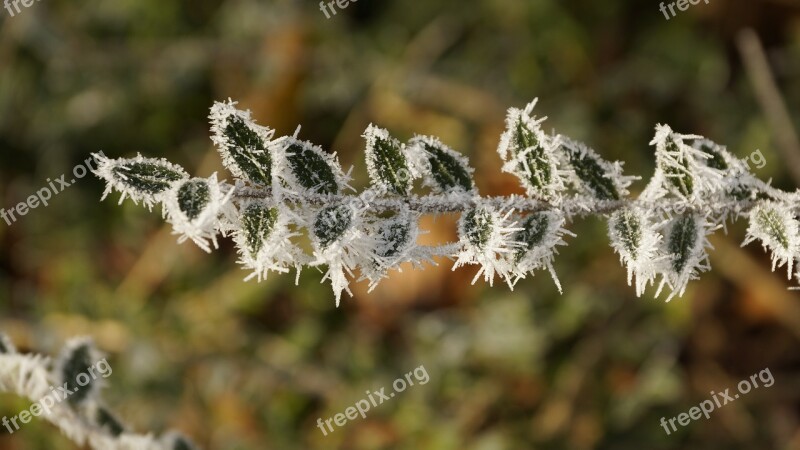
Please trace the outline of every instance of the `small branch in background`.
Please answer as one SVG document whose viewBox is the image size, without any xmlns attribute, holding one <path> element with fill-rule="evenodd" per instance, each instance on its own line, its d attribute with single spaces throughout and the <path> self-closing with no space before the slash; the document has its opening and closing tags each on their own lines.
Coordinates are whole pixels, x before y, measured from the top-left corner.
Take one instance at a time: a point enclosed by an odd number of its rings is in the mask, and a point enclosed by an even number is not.
<svg viewBox="0 0 800 450">
<path fill-rule="evenodd" d="M 10 418 L 2 417 L 0 428 L 9 433 L 23 432 L 22 428 L 34 417 L 39 417 L 50 422 L 61 430 L 63 434 L 81 448 L 86 447 L 97 450 L 196 450 L 196 446 L 178 433 L 170 432 L 156 439 L 152 434 L 140 434 L 133 432 L 106 407 L 100 393 L 106 378 L 114 373 L 106 359 L 96 350 L 91 340 L 83 338 L 73 339 L 66 344 L 55 361 L 43 355 L 19 353 L 13 344 L 4 334 L 0 333 L 0 393 L 11 393 L 27 399 L 33 402 L 29 408 Z"/>
<path fill-rule="evenodd" d="M 774 136 L 777 148 L 783 157 L 790 173 L 795 183 L 800 184 L 800 141 L 788 110 L 776 83 L 760 40 L 755 32 L 750 28 L 740 31 L 737 40 L 738 48 L 758 101 L 765 114 Z"/>
</svg>

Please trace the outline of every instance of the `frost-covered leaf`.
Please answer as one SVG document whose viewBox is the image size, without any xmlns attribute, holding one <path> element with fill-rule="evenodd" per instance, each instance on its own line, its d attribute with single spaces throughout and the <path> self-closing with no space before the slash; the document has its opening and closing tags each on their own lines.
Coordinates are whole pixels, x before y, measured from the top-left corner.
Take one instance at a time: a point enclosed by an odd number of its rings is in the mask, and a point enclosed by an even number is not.
<svg viewBox="0 0 800 450">
<path fill-rule="evenodd" d="M 764 249 L 772 251 L 772 270 L 780 266 L 787 265 L 787 277 L 791 278 L 794 259 L 800 257 L 800 234 L 798 221 L 791 209 L 779 203 L 766 201 L 760 203 L 750 211 L 749 224 L 747 236 L 742 245 L 746 245 L 752 241 L 760 240 Z"/>
<path fill-rule="evenodd" d="M 161 440 L 164 446 L 165 450 L 197 450 L 198 448 L 193 442 L 186 437 L 179 433 L 175 432 L 170 432 L 164 436 Z"/>
<path fill-rule="evenodd" d="M 366 264 L 361 267 L 362 279 L 370 280 L 370 291 L 376 287 L 379 281 L 386 277 L 389 270 L 397 268 L 404 262 L 411 262 L 418 266 L 425 260 L 429 260 L 423 255 L 419 255 L 414 251 L 418 248 L 416 243 L 419 232 L 416 215 L 411 213 L 408 209 L 402 208 L 392 217 L 385 219 L 379 219 L 373 227 L 373 232 L 375 244 L 372 264 Z"/>
<path fill-rule="evenodd" d="M 231 207 L 229 201 L 234 191 L 232 187 L 218 181 L 215 173 L 209 178 L 194 178 L 175 185 L 169 193 L 165 201 L 165 205 L 168 221 L 173 226 L 174 234 L 182 235 L 177 242 L 181 243 L 188 239 L 190 239 L 206 252 L 210 251 L 209 241 L 217 248 L 216 233 L 224 226 L 221 222 L 221 216 L 228 213 L 227 209 Z"/>
<path fill-rule="evenodd" d="M 690 197 L 694 192 L 695 177 L 691 170 L 689 163 L 689 158 L 680 152 L 678 144 L 674 138 L 669 138 L 666 143 L 666 152 L 673 158 L 662 158 L 659 162 L 659 168 L 664 171 L 668 182 L 681 194 L 685 197 Z"/>
<path fill-rule="evenodd" d="M 247 250 L 252 255 L 256 255 L 264 246 L 275 229 L 277 223 L 279 211 L 277 207 L 268 207 L 265 203 L 259 202 L 253 202 L 243 209 L 241 214 L 242 230 L 246 245 Z"/>
<path fill-rule="evenodd" d="M 688 202 L 696 202 L 701 198 L 710 196 L 724 191 L 725 186 L 723 181 L 725 174 L 714 167 L 714 155 L 720 152 L 711 153 L 688 145 L 686 141 L 702 138 L 695 135 L 686 135 L 675 133 L 668 125 L 657 125 L 656 134 L 650 145 L 656 145 L 656 162 L 657 170 L 641 197 L 642 199 L 654 201 L 667 196 L 673 196 Z"/>
<path fill-rule="evenodd" d="M 291 217 L 291 210 L 280 208 L 264 201 L 252 200 L 242 204 L 239 209 L 239 226 L 235 228 L 234 237 L 240 256 L 239 262 L 253 272 L 244 280 L 256 278 L 260 281 L 267 278 L 269 272 L 287 273 L 291 267 L 299 268 L 307 259 L 301 250 L 292 242 L 292 238 L 298 234 L 290 231 L 289 226 L 290 221 L 298 222 L 298 219 Z"/>
<path fill-rule="evenodd" d="M 375 126 L 371 124 L 366 130 L 363 136 L 366 141 L 366 162 L 370 178 L 374 186 L 384 189 L 390 193 L 403 196 L 409 196 L 412 185 L 412 181 L 417 176 L 409 162 L 405 146 L 396 139 L 391 137 L 387 130 Z"/>
<path fill-rule="evenodd" d="M 611 228 L 615 237 L 614 242 L 619 244 L 620 251 L 634 260 L 640 255 L 644 234 L 643 225 L 640 217 L 635 210 L 628 209 L 624 209 L 616 212 L 612 215 Z"/>
<path fill-rule="evenodd" d="M 637 177 L 623 176 L 622 163 L 618 162 L 610 162 L 602 158 L 593 150 L 582 143 L 573 140 L 560 134 L 555 140 L 560 144 L 560 149 L 564 157 L 565 165 L 571 168 L 572 183 L 578 187 L 586 194 L 599 200 L 619 200 L 628 194 L 627 188 Z"/>
<path fill-rule="evenodd" d="M 420 171 L 423 175 L 425 184 L 433 188 L 435 192 L 443 193 L 462 192 L 474 192 L 474 182 L 472 178 L 473 169 L 469 166 L 469 162 L 467 158 L 444 144 L 435 137 L 425 136 L 417 136 L 409 142 L 409 153 L 418 153 L 425 166 Z"/>
<path fill-rule="evenodd" d="M 236 102 L 217 102 L 212 106 L 209 118 L 211 122 L 212 140 L 216 144 L 225 165 L 235 177 L 246 180 L 258 185 L 267 186 L 272 186 L 272 170 L 273 164 L 272 157 L 268 149 L 274 130 L 257 125 L 252 121 L 250 112 L 235 109 Z"/>
<path fill-rule="evenodd" d="M 100 387 L 100 378 L 90 376 L 89 369 L 100 359 L 90 339 L 80 338 L 68 341 L 60 353 L 55 366 L 56 379 L 60 381 L 58 385 L 65 384 L 72 393 L 66 400 L 74 406 L 82 404 L 88 400 L 96 397 Z"/>
<path fill-rule="evenodd" d="M 464 214 L 460 223 L 460 233 L 473 247 L 479 250 L 483 250 L 489 243 L 495 231 L 495 215 L 488 208 L 475 208 L 468 211 Z"/>
<path fill-rule="evenodd" d="M 515 252 L 515 261 L 517 262 L 521 260 L 532 250 L 538 246 L 544 244 L 544 239 L 552 220 L 551 216 L 545 213 L 533 213 L 524 218 L 520 224 L 521 230 L 514 235 L 514 240 L 521 245 Z"/>
<path fill-rule="evenodd" d="M 574 234 L 563 228 L 566 220 L 563 214 L 553 211 L 544 211 L 529 214 L 518 222 L 518 230 L 513 236 L 515 248 L 509 261 L 511 268 L 511 274 L 514 278 L 512 285 L 534 271 L 542 268 L 547 269 L 560 292 L 563 290 L 553 267 L 554 258 L 557 253 L 557 247 L 567 245 L 563 238 L 566 235 L 576 236 Z"/>
<path fill-rule="evenodd" d="M 533 100 L 524 110 L 513 108 L 509 109 L 506 121 L 506 130 L 502 136 L 497 151 L 505 163 L 502 170 L 518 177 L 529 195 L 550 199 L 563 187 L 563 181 L 557 166 L 557 156 L 554 151 L 559 145 L 543 132 L 540 125 L 546 118 L 536 119 L 530 116 L 537 100 Z"/>
<path fill-rule="evenodd" d="M 731 168 L 725 150 L 711 141 L 703 139 L 703 140 L 696 140 L 693 146 L 709 156 L 706 160 L 706 165 L 714 169 L 722 171 L 726 171 Z"/>
<path fill-rule="evenodd" d="M 656 273 L 658 258 L 658 247 L 661 240 L 661 236 L 656 227 L 649 213 L 638 208 L 626 208 L 615 211 L 610 217 L 608 223 L 608 234 L 612 247 L 620 255 L 620 259 L 627 268 L 628 283 L 630 286 L 635 275 L 636 280 L 636 290 L 637 296 L 641 296 L 646 286 L 653 282 Z"/>
<path fill-rule="evenodd" d="M 716 192 L 708 192 L 704 195 L 706 201 L 710 203 L 732 201 L 753 201 L 759 199 L 772 199 L 775 190 L 752 175 L 747 162 L 734 156 L 724 147 L 706 138 L 694 140 L 692 147 L 707 155 L 707 159 L 703 161 L 708 168 L 723 175 L 720 185 L 720 189 Z M 714 221 L 722 224 L 728 216 L 732 216 L 735 214 L 723 214 L 721 219 Z"/>
<path fill-rule="evenodd" d="M 666 301 L 670 301 L 675 295 L 682 296 L 689 281 L 697 279 L 700 273 L 708 271 L 710 267 L 706 248 L 712 248 L 706 237 L 719 227 L 709 224 L 704 216 L 696 213 L 676 217 L 664 225 L 662 251 L 664 256 L 661 260 L 659 271 L 663 277 L 656 294 L 660 293 L 666 283 L 672 290 Z"/>
<path fill-rule="evenodd" d="M 114 174 L 118 180 L 129 188 L 145 194 L 157 194 L 166 190 L 170 187 L 171 183 L 182 180 L 186 174 L 179 168 L 173 165 L 167 164 L 165 160 L 146 159 L 141 161 L 134 161 L 124 164 L 118 164 L 112 169 Z"/>
<path fill-rule="evenodd" d="M 351 227 L 353 218 L 353 212 L 349 205 L 343 204 L 326 206 L 319 212 L 314 222 L 313 230 L 314 234 L 322 248 L 328 247 L 332 243 L 339 239 Z"/>
<path fill-rule="evenodd" d="M 98 165 L 94 172 L 97 176 L 106 181 L 106 188 L 103 194 L 103 200 L 113 189 L 121 192 L 120 204 L 127 196 L 137 203 L 141 201 L 149 207 L 163 199 L 163 195 L 175 184 L 188 178 L 188 175 L 183 168 L 164 159 L 145 158 L 140 155 L 134 158 L 111 159 L 95 154 Z"/>
<path fill-rule="evenodd" d="M 205 209 L 209 206 L 210 200 L 210 187 L 207 181 L 203 179 L 192 179 L 181 184 L 177 191 L 177 200 L 180 211 L 185 215 L 188 220 L 193 220 L 200 216 Z"/>
<path fill-rule="evenodd" d="M 112 436 L 118 436 L 125 432 L 125 425 L 109 410 L 102 406 L 98 406 L 94 413 L 96 425 L 100 428 L 103 429 Z"/>
<path fill-rule="evenodd" d="M 315 250 L 315 259 L 311 262 L 311 266 L 328 265 L 323 281 L 330 279 L 338 308 L 343 290 L 350 293 L 348 276 L 353 277 L 353 271 L 358 267 L 363 267 L 373 261 L 374 250 L 376 246 L 375 238 L 364 232 L 366 225 L 353 202 L 345 202 L 324 207 L 316 214 L 313 220 L 312 231 Z"/>
<path fill-rule="evenodd" d="M 698 226 L 694 217 L 690 215 L 681 217 L 675 220 L 670 230 L 668 241 L 668 249 L 672 259 L 672 270 L 677 273 L 683 273 L 686 269 L 695 249 L 698 245 L 698 235 L 697 228 Z"/>
<path fill-rule="evenodd" d="M 378 245 L 376 249 L 376 255 L 381 258 L 395 258 L 412 244 L 415 237 L 413 226 L 410 214 L 398 214 L 398 216 L 382 221 L 378 229 Z"/>
<path fill-rule="evenodd" d="M 492 285 L 496 273 L 512 287 L 511 274 L 514 266 L 509 260 L 509 255 L 513 253 L 516 244 L 513 239 L 513 233 L 519 230 L 510 219 L 511 210 L 504 213 L 495 210 L 488 204 L 482 204 L 476 206 L 462 213 L 458 226 L 460 250 L 457 255 L 457 259 L 452 270 L 465 265 L 476 264 L 482 266 L 472 281 L 473 285 L 482 274 L 485 280 Z"/>
<path fill-rule="evenodd" d="M 293 137 L 287 137 L 275 142 L 282 150 L 288 170 L 282 169 L 280 175 L 289 184 L 290 188 L 298 193 L 338 194 L 347 183 L 347 179 L 341 168 L 335 154 L 329 154 L 319 147 L 309 142 L 301 141 Z"/>
</svg>

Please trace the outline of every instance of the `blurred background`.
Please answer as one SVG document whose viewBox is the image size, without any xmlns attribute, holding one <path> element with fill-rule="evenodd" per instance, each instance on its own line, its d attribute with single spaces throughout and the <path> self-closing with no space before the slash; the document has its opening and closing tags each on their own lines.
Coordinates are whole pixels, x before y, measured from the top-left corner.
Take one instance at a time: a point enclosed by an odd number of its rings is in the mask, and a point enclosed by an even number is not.
<svg viewBox="0 0 800 450">
<path fill-rule="evenodd" d="M 53 353 L 72 335 L 91 335 L 108 355 L 114 371 L 104 395 L 109 405 L 137 432 L 180 429 L 205 449 L 800 449 L 800 294 L 786 290 L 785 272 L 771 273 L 769 259 L 756 244 L 740 249 L 746 223 L 739 223 L 713 237 L 712 269 L 671 304 L 647 294 L 637 299 L 606 239 L 603 219 L 580 220 L 569 227 L 578 235 L 555 262 L 565 293 L 560 295 L 546 272 L 520 283 L 512 293 L 502 283 L 469 285 L 476 269 L 451 270 L 450 261 L 422 271 L 397 272 L 369 295 L 361 283 L 337 310 L 330 289 L 316 270 L 304 270 L 296 287 L 293 274 L 245 283 L 230 240 L 209 256 L 190 244 L 178 245 L 159 215 L 129 202 L 117 207 L 118 193 L 100 203 L 103 184 L 88 176 L 9 226 L 0 221 L 0 327 L 25 351 Z M 344 166 L 354 166 L 357 188 L 366 185 L 362 132 L 373 121 L 405 140 L 414 133 L 435 134 L 471 158 L 480 192 L 497 196 L 519 191 L 514 179 L 501 174 L 496 148 L 506 109 L 540 97 L 536 114 L 550 116 L 545 126 L 586 142 L 607 158 L 626 160 L 626 173 L 644 177 L 633 188 L 641 191 L 655 166 L 649 143 L 656 123 L 668 123 L 681 132 L 704 134 L 743 158 L 759 148 L 767 161 L 755 174 L 787 190 L 800 186 L 797 143 L 792 127 L 800 122 L 800 2 L 793 0 L 711 0 L 667 20 L 656 1 L 358 0 L 328 20 L 314 1 L 41 0 L 13 17 L 0 10 L 0 207 L 10 209 L 99 150 L 111 158 L 141 154 L 166 157 L 199 176 L 225 172 L 209 138 L 207 115 L 213 101 L 231 98 L 252 111 L 257 121 L 287 135 L 302 125 L 302 136 L 338 153 Z M 431 382 L 411 389 L 325 437 L 315 425 L 422 364 Z M 658 421 L 674 416 L 767 367 L 776 378 L 773 387 L 761 388 L 667 436 Z M 0 428 L 0 449 L 75 449 L 50 425 L 37 420 L 11 436 Z M 422 221 L 434 241 L 455 238 L 455 216 Z M 15 415 L 31 402 L 0 394 L 0 415 Z"/>
</svg>

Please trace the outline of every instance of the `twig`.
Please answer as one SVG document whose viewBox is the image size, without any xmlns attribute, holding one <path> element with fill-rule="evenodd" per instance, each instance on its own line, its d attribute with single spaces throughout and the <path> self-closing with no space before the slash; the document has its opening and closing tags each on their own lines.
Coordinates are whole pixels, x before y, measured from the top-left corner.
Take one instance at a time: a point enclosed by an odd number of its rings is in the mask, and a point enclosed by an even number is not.
<svg viewBox="0 0 800 450">
<path fill-rule="evenodd" d="M 737 39 L 738 48 L 758 101 L 766 116 L 776 141 L 776 147 L 782 155 L 795 182 L 800 184 L 800 141 L 788 110 L 776 83 L 759 38 L 753 30 L 748 28 L 740 32 Z"/>
</svg>

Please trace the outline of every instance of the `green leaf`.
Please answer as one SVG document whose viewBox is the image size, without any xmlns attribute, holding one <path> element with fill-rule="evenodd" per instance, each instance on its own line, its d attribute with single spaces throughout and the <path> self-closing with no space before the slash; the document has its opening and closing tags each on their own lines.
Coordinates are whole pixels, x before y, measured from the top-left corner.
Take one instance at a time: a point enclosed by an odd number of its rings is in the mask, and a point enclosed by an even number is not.
<svg viewBox="0 0 800 450">
<path fill-rule="evenodd" d="M 530 251 L 542 243 L 547 231 L 550 221 L 549 217 L 545 214 L 541 213 L 533 213 L 524 218 L 520 226 L 522 229 L 515 234 L 514 241 L 521 245 L 515 253 L 515 261 L 518 262 Z"/>
<path fill-rule="evenodd" d="M 461 229 L 462 234 L 472 245 L 478 249 L 483 250 L 490 241 L 494 228 L 494 219 L 490 211 L 482 207 L 478 207 L 466 212 L 462 218 Z"/>
<path fill-rule="evenodd" d="M 245 175 L 250 182 L 266 186 L 271 186 L 272 180 L 272 160 L 268 149 L 268 145 L 250 125 L 242 118 L 236 115 L 230 115 L 224 130 L 224 135 L 227 139 L 227 152 L 241 173 Z"/>
<path fill-rule="evenodd" d="M 672 268 L 677 273 L 683 273 L 691 256 L 697 245 L 697 224 L 695 219 L 691 214 L 677 218 L 673 223 L 669 234 L 668 243 L 668 249 L 672 257 Z"/>
<path fill-rule="evenodd" d="M 89 343 L 83 342 L 73 347 L 66 349 L 61 366 L 60 378 L 62 383 L 66 383 L 67 387 L 73 393 L 66 399 L 73 405 L 78 405 L 85 401 L 91 394 L 95 381 L 89 374 L 89 368 L 95 363 L 92 359 L 93 348 Z M 77 383 L 79 375 L 82 380 L 89 380 L 83 387 Z"/>
<path fill-rule="evenodd" d="M 612 217 L 612 224 L 619 237 L 620 242 L 633 260 L 637 258 L 642 239 L 642 226 L 640 217 L 636 212 L 630 209 L 623 209 L 614 213 Z"/>
<path fill-rule="evenodd" d="M 186 182 L 181 185 L 177 192 L 177 199 L 179 208 L 186 216 L 190 220 L 194 220 L 203 212 L 210 202 L 210 188 L 208 182 L 202 179 L 194 179 Z"/>
<path fill-rule="evenodd" d="M 169 189 L 172 184 L 188 177 L 185 171 L 181 168 L 164 160 L 145 158 L 138 158 L 131 160 L 121 160 L 113 166 L 111 170 L 115 180 L 139 195 L 153 195 L 161 193 Z"/>
<path fill-rule="evenodd" d="M 596 159 L 595 156 L 585 152 L 581 152 L 569 146 L 563 145 L 560 147 L 565 151 L 568 156 L 569 163 L 582 183 L 594 193 L 595 197 L 601 200 L 619 200 L 620 196 L 619 192 L 612 179 L 605 171 L 601 164 L 602 160 Z"/>
<path fill-rule="evenodd" d="M 286 154 L 289 165 L 296 180 L 306 189 L 315 191 L 324 194 L 338 194 L 340 188 L 337 182 L 334 169 L 326 159 L 321 155 L 322 150 L 315 148 L 309 144 L 305 144 L 298 142 L 293 142 L 286 150 Z"/>
<path fill-rule="evenodd" d="M 379 246 L 378 244 L 377 256 L 385 258 L 390 258 L 398 255 L 409 243 L 411 236 L 411 226 L 410 217 L 406 215 L 388 220 L 382 223 L 378 230 Z"/>
<path fill-rule="evenodd" d="M 102 428 L 108 431 L 109 434 L 116 437 L 120 435 L 125 431 L 125 427 L 123 425 L 109 410 L 101 406 L 97 408 L 95 416 L 98 427 Z"/>
<path fill-rule="evenodd" d="M 347 205 L 332 205 L 324 208 L 319 212 L 314 223 L 313 232 L 319 241 L 322 248 L 326 248 L 335 241 L 339 240 L 350 227 L 353 220 L 353 214 L 351 208 Z"/>
<path fill-rule="evenodd" d="M 244 210 L 241 217 L 242 227 L 248 249 L 252 255 L 256 255 L 263 247 L 263 246 L 273 232 L 278 219 L 279 209 L 275 207 L 271 208 L 262 203 L 250 203 Z"/>
<path fill-rule="evenodd" d="M 525 182 L 537 192 L 545 194 L 553 180 L 554 175 L 549 155 L 533 130 L 528 128 L 521 118 L 517 123 L 514 135 L 514 139 L 516 154 L 522 154 L 523 160 L 519 162 L 517 169 L 518 176 L 526 176 Z"/>
<path fill-rule="evenodd" d="M 432 179 L 439 192 L 447 193 L 458 189 L 468 192 L 473 190 L 474 184 L 465 158 L 436 140 L 432 138 L 418 138 L 412 141 L 413 145 L 417 145 L 421 146 L 429 162 Z"/>
<path fill-rule="evenodd" d="M 679 153 L 679 146 L 673 138 L 669 138 L 666 144 L 666 148 L 669 153 L 678 154 L 680 167 L 676 167 L 662 163 L 661 167 L 667 177 L 667 181 L 684 196 L 688 197 L 692 195 L 694 191 L 694 181 L 689 166 L 688 156 Z"/>
<path fill-rule="evenodd" d="M 399 141 L 390 137 L 387 131 L 370 125 L 364 135 L 367 141 L 366 155 L 369 174 L 373 183 L 382 186 L 392 193 L 403 196 L 408 196 L 411 188 L 411 174 L 406 156 L 403 152 L 403 148 Z"/>
<path fill-rule="evenodd" d="M 534 131 L 529 128 L 520 117 L 516 124 L 514 136 L 514 144 L 515 154 L 521 153 L 523 151 L 528 148 L 539 146 L 539 141 Z"/>
</svg>

